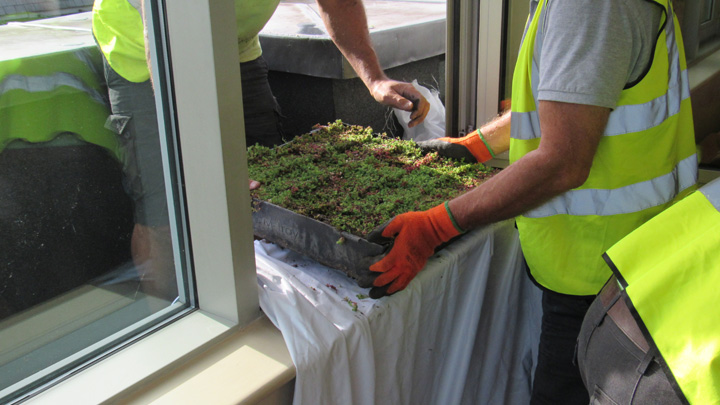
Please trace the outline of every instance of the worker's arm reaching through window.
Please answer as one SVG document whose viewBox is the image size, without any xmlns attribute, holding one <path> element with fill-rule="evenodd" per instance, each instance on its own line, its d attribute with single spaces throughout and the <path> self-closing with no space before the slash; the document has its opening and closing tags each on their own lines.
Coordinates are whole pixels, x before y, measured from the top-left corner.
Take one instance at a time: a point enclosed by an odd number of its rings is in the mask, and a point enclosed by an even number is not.
<svg viewBox="0 0 720 405">
<path fill-rule="evenodd" d="M 436 151 L 439 155 L 459 160 L 463 159 L 467 162 L 478 162 L 483 163 L 493 158 L 497 154 L 507 151 L 509 149 L 510 131 L 510 111 L 508 110 L 487 124 L 463 137 L 454 138 L 446 137 L 425 141 L 417 142 L 422 150 L 426 152 Z"/>
<path fill-rule="evenodd" d="M 376 101 L 389 106 L 412 112 L 409 127 L 413 127 L 424 121 L 431 105 L 414 87 L 411 83 L 396 81 L 387 77 L 381 68 L 369 36 L 368 26 L 364 6 L 360 0 L 317 0 L 320 9 L 320 13 L 330 36 L 368 89 Z"/>
</svg>

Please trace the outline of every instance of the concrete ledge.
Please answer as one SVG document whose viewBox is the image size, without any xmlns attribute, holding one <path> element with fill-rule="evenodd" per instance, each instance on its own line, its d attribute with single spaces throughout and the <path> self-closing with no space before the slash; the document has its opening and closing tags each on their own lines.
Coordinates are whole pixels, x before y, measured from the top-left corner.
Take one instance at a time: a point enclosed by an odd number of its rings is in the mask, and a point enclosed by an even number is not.
<svg viewBox="0 0 720 405">
<path fill-rule="evenodd" d="M 318 13 L 315 1 L 310 3 L 296 2 L 281 3 L 272 18 L 259 34 L 264 56 L 268 63 L 270 70 L 334 79 L 343 79 L 356 77 L 355 73 L 335 46 L 327 32 Z M 371 38 L 382 68 L 387 69 L 444 54 L 446 37 L 446 2 L 408 1 L 396 2 L 366 0 L 365 5 Z"/>
</svg>

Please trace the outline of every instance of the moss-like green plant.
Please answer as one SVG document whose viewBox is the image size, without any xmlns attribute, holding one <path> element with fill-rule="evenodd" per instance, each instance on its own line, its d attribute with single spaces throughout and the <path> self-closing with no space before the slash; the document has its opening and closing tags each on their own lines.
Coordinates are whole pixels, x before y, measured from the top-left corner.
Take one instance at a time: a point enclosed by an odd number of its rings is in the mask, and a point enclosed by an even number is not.
<svg viewBox="0 0 720 405">
<path fill-rule="evenodd" d="M 409 211 L 425 210 L 454 197 L 480 184 L 494 173 L 493 169 L 477 163 L 470 164 L 440 157 L 437 153 L 423 154 L 415 142 L 396 139 L 383 134 L 374 134 L 371 128 L 347 125 L 338 120 L 299 137 L 281 147 L 269 148 L 257 145 L 248 149 L 249 177 L 262 183 L 259 189 L 252 191 L 252 196 L 328 224 L 338 229 L 362 237 L 397 214 Z"/>
</svg>

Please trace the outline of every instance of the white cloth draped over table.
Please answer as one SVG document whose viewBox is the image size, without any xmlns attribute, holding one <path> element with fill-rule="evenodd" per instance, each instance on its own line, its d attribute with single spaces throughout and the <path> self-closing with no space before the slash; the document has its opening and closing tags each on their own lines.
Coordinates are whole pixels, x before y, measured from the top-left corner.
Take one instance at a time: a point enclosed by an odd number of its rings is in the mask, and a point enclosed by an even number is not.
<svg viewBox="0 0 720 405">
<path fill-rule="evenodd" d="M 261 308 L 282 333 L 297 369 L 294 404 L 515 404 L 528 403 L 540 329 L 540 290 L 526 277 L 514 221 L 505 221 L 467 234 L 433 257 L 406 289 L 391 296 L 375 300 L 365 297 L 369 290 L 360 288 L 348 277 L 301 255 L 262 241 L 255 241 L 256 258 Z"/>
</svg>

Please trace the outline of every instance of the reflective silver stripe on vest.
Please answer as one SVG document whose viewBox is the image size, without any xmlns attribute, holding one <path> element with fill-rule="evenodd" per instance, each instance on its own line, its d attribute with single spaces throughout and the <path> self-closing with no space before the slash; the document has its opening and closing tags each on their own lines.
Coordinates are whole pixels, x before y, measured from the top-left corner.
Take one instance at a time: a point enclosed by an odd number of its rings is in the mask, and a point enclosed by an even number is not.
<svg viewBox="0 0 720 405">
<path fill-rule="evenodd" d="M 681 101 L 690 97 L 690 92 L 687 72 L 684 71 L 678 75 L 682 78 L 677 85 L 669 88 L 667 94 L 657 98 L 647 103 L 634 105 L 627 105 L 619 107 L 611 113 L 603 136 L 612 136 L 643 131 L 659 125 L 665 121 L 670 117 L 679 113 L 681 105 Z"/>
<path fill-rule="evenodd" d="M 105 98 L 97 91 L 91 87 L 87 86 L 82 80 L 71 74 L 62 72 L 58 72 L 48 76 L 33 76 L 29 77 L 15 74 L 6 76 L 0 83 L 0 98 L 7 92 L 14 90 L 22 90 L 33 93 L 40 92 L 50 92 L 62 86 L 67 86 L 78 90 L 85 93 L 96 102 L 103 105 L 107 105 Z"/>
<path fill-rule="evenodd" d="M 540 218 L 563 214 L 579 216 L 590 215 L 596 215 L 605 216 L 632 213 L 671 202 L 677 194 L 696 183 L 697 176 L 696 165 L 697 158 L 695 154 L 683 160 L 669 173 L 650 180 L 614 189 L 586 189 L 572 190 L 554 198 L 541 206 L 522 215 L 531 218 Z"/>
<path fill-rule="evenodd" d="M 516 139 L 529 140 L 540 137 L 534 134 L 540 134 L 540 124 L 537 112 L 531 112 L 521 113 L 511 112 L 511 138 Z M 526 137 L 520 137 L 518 133 L 520 128 L 524 128 L 525 130 L 523 134 Z M 533 129 L 530 131 L 526 130 L 529 128 Z"/>
<path fill-rule="evenodd" d="M 668 89 L 667 93 L 647 103 L 636 105 L 627 105 L 619 107 L 610 115 L 604 134 L 606 136 L 611 136 L 642 131 L 657 126 L 672 116 L 679 113 L 682 101 L 690 97 L 690 89 L 688 77 L 686 70 L 681 71 L 679 53 L 676 41 L 672 14 L 670 14 L 666 26 L 666 45 L 669 57 L 669 66 Z"/>
<path fill-rule="evenodd" d="M 616 107 L 610 115 L 603 136 L 613 136 L 642 131 L 658 126 L 672 116 L 680 112 L 681 102 L 690 97 L 690 89 L 687 71 L 680 69 L 680 62 L 675 35 L 672 13 L 669 13 L 666 26 L 666 46 L 669 59 L 669 66 L 668 89 L 667 93 L 646 103 L 633 105 L 625 105 Z M 540 137 L 538 111 L 532 111 L 523 113 L 513 112 L 511 131 L 512 139 L 529 140 Z M 537 89 L 539 74 L 536 60 L 533 56 L 531 83 L 533 95 L 537 95 Z M 538 50 L 537 45 L 542 43 L 542 36 L 538 35 L 537 43 L 534 52 Z M 532 131 L 526 130 L 532 127 Z M 520 133 L 521 127 L 524 132 Z"/>
<path fill-rule="evenodd" d="M 618 107 L 610 115 L 603 136 L 613 136 L 642 131 L 652 128 L 661 124 L 670 117 L 680 113 L 681 101 L 690 97 L 690 92 L 687 71 L 682 71 L 679 75 L 681 79 L 677 86 L 671 87 L 666 94 L 644 104 L 628 105 Z M 540 136 L 540 129 L 537 111 L 519 113 L 513 111 L 511 131 L 513 139 L 530 140 Z M 532 132 L 527 130 L 520 134 L 520 128 L 532 128 Z"/>
<path fill-rule="evenodd" d="M 541 133 L 539 118 L 537 111 L 533 111 L 521 113 L 512 111 L 511 116 L 511 139 L 529 140 L 539 138 Z M 531 90 L 534 97 L 537 93 L 537 89 L 539 78 L 539 73 L 536 61 L 533 54 L 533 58 L 531 70 Z M 524 131 L 522 135 L 519 132 L 522 127 Z M 531 127 L 531 131 L 527 130 Z"/>
<path fill-rule="evenodd" d="M 85 65 L 93 74 L 96 78 L 104 80 L 104 73 L 101 69 L 103 63 L 95 63 L 99 61 L 98 57 L 99 51 L 99 47 L 97 48 L 84 48 L 77 51 L 73 53 L 74 57 Z"/>
<path fill-rule="evenodd" d="M 704 195 L 717 210 L 720 211 L 720 177 L 707 184 L 702 187 L 699 191 L 703 193 Z"/>
</svg>

